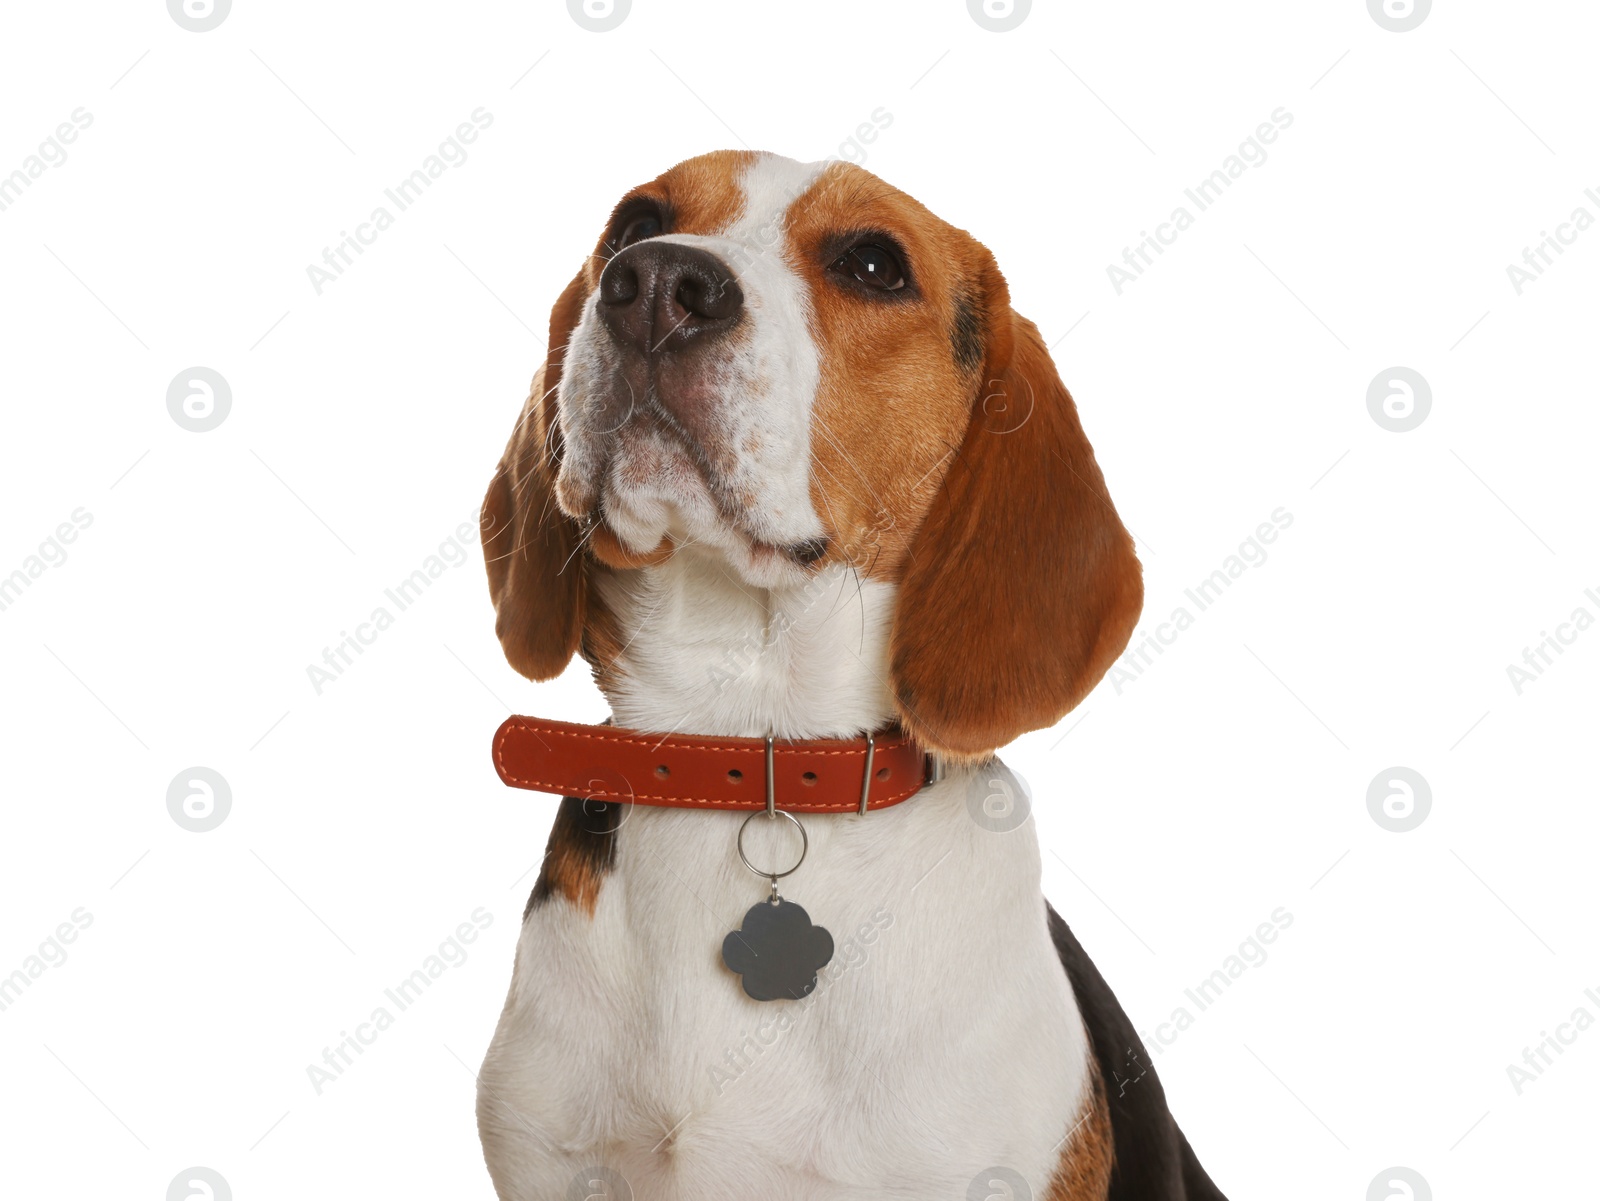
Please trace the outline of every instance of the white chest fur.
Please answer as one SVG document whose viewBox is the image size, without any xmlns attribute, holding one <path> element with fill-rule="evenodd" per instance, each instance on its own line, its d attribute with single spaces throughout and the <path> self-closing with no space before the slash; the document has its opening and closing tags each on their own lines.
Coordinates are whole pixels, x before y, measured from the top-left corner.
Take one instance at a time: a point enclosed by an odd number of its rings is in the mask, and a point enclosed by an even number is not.
<svg viewBox="0 0 1600 1201">
<path fill-rule="evenodd" d="M 611 577 L 603 594 L 627 640 L 619 685 L 609 697 L 617 724 L 651 731 L 704 733 L 725 736 L 761 736 L 769 732 L 785 738 L 852 736 L 880 726 L 892 715 L 887 652 L 894 588 L 837 567 L 820 572 L 801 586 L 786 590 L 755 589 L 736 578 L 720 556 L 681 550 L 659 568 Z"/>
<path fill-rule="evenodd" d="M 618 1194 L 588 1182 L 622 1179 L 640 1201 L 767 1197 L 828 1201 L 961 1197 L 978 1172 L 998 1164 L 1018 1170 L 1040 1196 L 1086 1095 L 1090 1053 L 1077 1009 L 1046 929 L 1033 824 L 1000 834 L 974 823 L 967 807 L 970 773 L 956 772 L 903 805 L 866 816 L 806 818 L 811 852 L 782 890 L 833 933 L 837 949 L 814 994 L 800 1002 L 755 1003 L 720 962 L 721 940 L 766 889 L 738 860 L 733 844 L 741 815 L 634 808 L 617 834 L 616 859 L 592 914 L 558 899 L 533 910 L 523 928 L 511 992 L 481 1075 L 479 1116 L 490 1170 L 505 1201 Z M 658 731 L 797 737 L 857 734 L 889 715 L 885 654 L 892 589 L 832 571 L 807 595 L 754 592 L 679 554 L 662 568 L 624 578 L 605 598 L 630 641 L 621 687 L 610 697 L 618 723 Z M 782 857 L 782 844 L 752 837 L 750 847 Z"/>
</svg>

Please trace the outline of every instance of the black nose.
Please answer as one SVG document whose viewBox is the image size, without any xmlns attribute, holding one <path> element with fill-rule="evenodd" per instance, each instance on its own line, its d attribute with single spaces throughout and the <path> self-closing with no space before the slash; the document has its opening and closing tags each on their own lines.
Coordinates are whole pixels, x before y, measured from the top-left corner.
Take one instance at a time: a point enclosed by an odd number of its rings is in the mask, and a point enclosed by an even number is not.
<svg viewBox="0 0 1600 1201">
<path fill-rule="evenodd" d="M 700 249 L 659 239 L 647 239 L 625 249 L 612 258 L 600 276 L 600 314 L 618 341 L 650 356 L 722 333 L 736 324 L 743 308 L 743 293 L 729 270 L 717 257 Z"/>
</svg>

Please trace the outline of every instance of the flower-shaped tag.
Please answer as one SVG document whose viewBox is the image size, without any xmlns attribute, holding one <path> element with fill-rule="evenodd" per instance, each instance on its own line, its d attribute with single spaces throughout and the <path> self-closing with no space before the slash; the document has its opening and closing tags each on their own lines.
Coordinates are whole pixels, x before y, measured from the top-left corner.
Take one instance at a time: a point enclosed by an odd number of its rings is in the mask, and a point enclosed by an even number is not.
<svg viewBox="0 0 1600 1201">
<path fill-rule="evenodd" d="M 776 904 L 765 900 L 753 906 L 744 917 L 741 929 L 726 935 L 721 952 L 727 968 L 741 976 L 744 991 L 756 1001 L 803 998 L 814 990 L 818 973 L 831 959 L 835 945 L 829 931 L 812 923 L 804 907 L 780 898 Z"/>
</svg>

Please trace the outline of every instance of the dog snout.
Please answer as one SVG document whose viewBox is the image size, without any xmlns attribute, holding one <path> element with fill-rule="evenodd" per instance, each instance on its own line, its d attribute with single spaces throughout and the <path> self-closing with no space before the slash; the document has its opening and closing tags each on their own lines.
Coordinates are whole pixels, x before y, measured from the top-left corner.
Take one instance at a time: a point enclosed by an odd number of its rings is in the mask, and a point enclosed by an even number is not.
<svg viewBox="0 0 1600 1201">
<path fill-rule="evenodd" d="M 647 357 L 710 340 L 734 327 L 744 309 L 744 296 L 730 269 L 714 255 L 698 248 L 651 238 L 627 248 L 612 258 L 602 273 L 599 284 L 599 312 L 609 330 L 622 346 L 634 349 Z"/>
</svg>

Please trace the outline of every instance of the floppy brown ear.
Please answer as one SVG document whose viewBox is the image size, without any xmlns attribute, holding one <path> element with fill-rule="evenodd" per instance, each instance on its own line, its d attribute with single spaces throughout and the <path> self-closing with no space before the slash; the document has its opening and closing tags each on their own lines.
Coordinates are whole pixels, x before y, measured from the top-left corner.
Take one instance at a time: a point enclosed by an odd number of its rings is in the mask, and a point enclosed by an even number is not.
<svg viewBox="0 0 1600 1201">
<path fill-rule="evenodd" d="M 980 758 L 1026 731 L 1053 725 L 1092 689 L 1126 645 L 1142 607 L 1142 574 L 1130 537 L 1113 507 L 1069 393 L 1060 381 L 1039 331 L 1004 304 L 989 308 L 990 333 L 983 379 L 960 450 L 914 540 L 901 582 L 892 636 L 892 673 L 903 724 L 924 745 L 958 759 Z"/>
<path fill-rule="evenodd" d="M 552 679 L 564 669 L 580 644 L 586 604 L 585 564 L 578 550 L 582 538 L 576 524 L 558 508 L 553 491 L 561 454 L 556 401 L 566 343 L 580 317 L 588 291 L 585 275 L 581 272 L 564 291 L 551 313 L 547 359 L 535 376 L 528 397 L 484 499 L 481 514 L 481 534 L 491 595 L 496 611 L 496 631 L 508 661 L 520 673 L 536 680 Z"/>
</svg>

